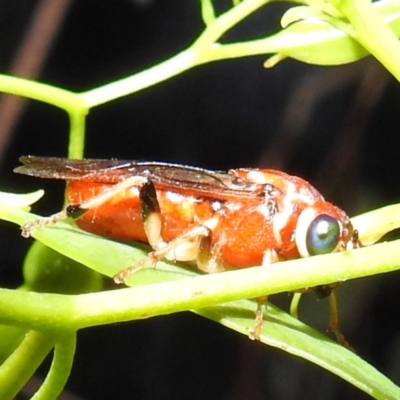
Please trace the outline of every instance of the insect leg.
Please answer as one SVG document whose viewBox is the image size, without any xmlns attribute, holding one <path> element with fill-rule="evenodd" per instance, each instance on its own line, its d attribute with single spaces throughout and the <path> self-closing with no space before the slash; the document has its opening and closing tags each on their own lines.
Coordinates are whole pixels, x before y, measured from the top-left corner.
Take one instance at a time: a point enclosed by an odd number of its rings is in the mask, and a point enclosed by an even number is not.
<svg viewBox="0 0 400 400">
<path fill-rule="evenodd" d="M 256 314 L 254 327 L 250 330 L 249 334 L 249 338 L 252 340 L 260 340 L 260 334 L 263 326 L 264 314 L 264 310 L 262 310 L 266 307 L 267 299 L 268 301 L 268 296 L 261 296 L 263 297 L 259 297 L 256 299 L 257 305 Z"/>
<path fill-rule="evenodd" d="M 252 340 L 259 340 L 263 325 L 264 315 L 264 311 L 269 296 L 262 296 L 256 299 L 257 305 L 255 321 L 254 327 L 250 330 L 249 337 Z M 267 266 L 278 261 L 279 261 L 279 255 L 275 249 L 267 249 L 264 253 L 262 265 Z"/>
<path fill-rule="evenodd" d="M 142 186 L 149 180 L 145 177 L 141 176 L 133 176 L 113 186 L 109 189 L 94 197 L 80 204 L 71 204 L 66 207 L 66 209 L 49 217 L 44 217 L 28 223 L 21 228 L 23 237 L 30 237 L 34 230 L 54 223 L 67 218 L 77 219 L 90 209 L 100 206 L 120 192 L 134 186 Z"/>
<path fill-rule="evenodd" d="M 349 343 L 348 343 L 343 334 L 340 333 L 339 326 L 339 319 L 338 310 L 337 299 L 336 295 L 334 291 L 332 291 L 329 296 L 330 319 L 329 325 L 331 331 L 335 336 L 338 343 L 350 350 L 354 352 L 354 350 Z"/>
<path fill-rule="evenodd" d="M 152 181 L 148 179 L 140 188 L 139 196 L 141 205 L 141 211 L 144 230 L 150 245 L 155 251 L 165 247 L 167 244 L 163 240 L 161 236 L 162 220 L 159 203 L 158 203 L 156 191 L 155 187 Z"/>
<path fill-rule="evenodd" d="M 184 262 L 191 261 L 198 261 L 199 252 L 204 263 L 207 257 L 204 255 L 208 252 L 207 247 L 209 248 L 203 238 L 209 237 L 212 227 L 216 222 L 215 218 L 206 221 L 202 224 L 189 229 L 189 230 L 167 243 L 163 246 L 149 253 L 147 257 L 139 263 L 122 271 L 115 276 L 114 279 L 117 283 L 123 283 L 127 277 L 141 268 L 146 264 L 154 264 L 159 260 L 165 259 L 173 261 L 180 261 Z M 204 266 L 201 261 L 199 265 Z"/>
<path fill-rule="evenodd" d="M 66 219 L 68 216 L 66 210 L 64 210 L 52 215 L 49 217 L 43 217 L 28 223 L 24 224 L 21 228 L 21 235 L 25 238 L 29 238 L 34 230 L 54 223 L 61 220 Z"/>
</svg>

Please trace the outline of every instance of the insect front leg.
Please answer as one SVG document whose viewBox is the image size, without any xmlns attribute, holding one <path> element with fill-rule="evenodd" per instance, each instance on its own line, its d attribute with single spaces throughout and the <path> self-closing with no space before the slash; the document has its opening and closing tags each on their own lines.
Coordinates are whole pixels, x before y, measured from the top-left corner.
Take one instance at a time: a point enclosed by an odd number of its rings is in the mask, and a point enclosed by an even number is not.
<svg viewBox="0 0 400 400">
<path fill-rule="evenodd" d="M 149 178 L 140 188 L 139 195 L 141 207 L 141 212 L 144 230 L 149 244 L 156 251 L 166 247 L 167 243 L 162 238 L 161 234 L 162 226 L 162 217 L 155 187 L 152 181 Z"/>
<path fill-rule="evenodd" d="M 257 305 L 255 321 L 254 327 L 250 330 L 249 337 L 252 340 L 259 340 L 263 325 L 264 317 L 265 313 L 264 311 L 269 296 L 262 296 L 256 299 Z M 262 265 L 267 266 L 271 264 L 279 261 L 279 255 L 275 249 L 269 249 L 264 252 L 263 261 Z"/>
<path fill-rule="evenodd" d="M 354 352 L 355 351 L 345 338 L 343 334 L 340 332 L 337 299 L 336 295 L 334 291 L 332 291 L 329 296 L 329 301 L 330 317 L 329 326 L 331 331 L 335 336 L 338 343 L 350 350 Z"/>
</svg>

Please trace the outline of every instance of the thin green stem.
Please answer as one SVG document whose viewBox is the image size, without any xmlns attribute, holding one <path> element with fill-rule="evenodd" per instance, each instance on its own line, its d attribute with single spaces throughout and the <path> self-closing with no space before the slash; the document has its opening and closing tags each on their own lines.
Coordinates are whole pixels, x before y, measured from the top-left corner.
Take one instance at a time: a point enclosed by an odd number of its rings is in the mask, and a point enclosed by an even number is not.
<svg viewBox="0 0 400 400">
<path fill-rule="evenodd" d="M 193 45 L 165 62 L 136 74 L 101 87 L 78 94 L 44 84 L 4 75 L 0 75 L 0 90 L 5 92 L 24 96 L 49 103 L 67 110 L 71 116 L 72 129 L 76 129 L 75 123 L 78 123 L 87 110 L 93 107 L 139 91 L 157 84 L 181 73 L 200 64 L 215 60 L 212 50 L 215 41 L 234 26 L 271 0 L 245 0 L 220 16 L 209 24 L 203 33 Z M 82 145 L 74 142 L 70 144 L 69 154 L 79 155 Z"/>
<path fill-rule="evenodd" d="M 195 42 L 192 47 L 199 49 L 195 52 L 203 59 L 202 63 L 207 62 L 208 58 L 207 52 L 217 40 L 221 38 L 225 33 L 263 6 L 271 2 L 271 0 L 245 0 L 218 17 L 213 23 L 209 24 L 205 30 Z"/>
<path fill-rule="evenodd" d="M 195 52 L 190 48 L 161 63 L 153 67 L 128 77 L 94 89 L 81 93 L 81 98 L 87 107 L 91 108 L 139 91 L 157 84 L 181 73 L 191 68 L 196 65 L 195 58 Z"/>
<path fill-rule="evenodd" d="M 69 151 L 69 156 L 80 157 L 83 152 L 83 135 L 79 134 L 75 135 L 74 131 L 82 131 L 83 119 L 87 109 L 139 91 L 157 84 L 201 64 L 218 60 L 262 54 L 280 52 L 280 41 L 269 38 L 246 42 L 227 45 L 222 45 L 217 42 L 226 32 L 263 6 L 271 0 L 244 0 L 215 19 L 211 14 L 210 4 L 206 1 L 202 3 L 207 12 L 207 27 L 191 47 L 168 60 L 132 76 L 111 83 L 79 94 L 40 83 L 4 75 L 0 75 L 0 90 L 9 93 L 24 96 L 49 103 L 64 109 L 70 113 L 72 129 L 71 140 Z M 359 0 L 353 1 L 348 0 L 333 2 L 339 11 L 350 21 L 352 28 L 346 29 L 369 51 L 376 57 L 399 79 L 400 45 L 396 37 L 383 21 L 379 14 L 371 5 L 369 0 Z M 335 15 L 334 9 L 327 3 L 315 0 L 313 5 L 327 11 L 331 15 Z M 337 23 L 344 23 L 338 20 Z"/>
<path fill-rule="evenodd" d="M 70 133 L 68 153 L 69 157 L 76 158 L 81 158 L 83 155 L 84 145 L 85 117 L 88 112 L 88 109 L 82 100 L 80 95 L 67 90 L 62 89 L 45 84 L 24 79 L 5 75 L 0 75 L 0 91 L 11 94 L 18 95 L 51 104 L 67 111 L 70 117 Z"/>
<path fill-rule="evenodd" d="M 217 60 L 214 51 L 221 46 L 214 42 L 230 29 L 255 11 L 269 2 L 271 0 L 244 0 L 238 5 L 232 8 L 214 20 L 208 17 L 209 24 L 204 31 L 192 46 L 168 60 L 148 69 L 134 75 L 89 91 L 81 93 L 81 97 L 88 108 L 96 106 L 139 91 L 159 83 L 201 64 Z M 232 58 L 228 53 L 224 53 L 227 58 Z M 251 54 L 244 52 L 241 57 Z M 245 47 L 241 49 L 246 51 Z"/>
<path fill-rule="evenodd" d="M 206 25 L 208 25 L 215 21 L 216 17 L 214 8 L 212 0 L 200 0 L 201 6 L 201 14 L 203 21 Z"/>
<path fill-rule="evenodd" d="M 13 399 L 37 369 L 54 345 L 54 341 L 52 337 L 39 332 L 31 331 L 26 336 L 24 340 L 20 345 L 13 353 L 3 364 L 0 368 L 0 399 L 4 400 Z"/>
<path fill-rule="evenodd" d="M 296 318 L 298 318 L 298 308 L 302 293 L 294 293 L 290 304 L 290 315 Z"/>
<path fill-rule="evenodd" d="M 69 113 L 70 119 L 70 133 L 68 151 L 68 158 L 81 158 L 84 156 L 85 136 L 85 118 L 88 112 L 86 108 L 81 109 L 79 108 Z"/>
<path fill-rule="evenodd" d="M 85 109 L 85 105 L 82 101 L 79 95 L 70 91 L 42 83 L 6 75 L 0 75 L 0 91 L 6 93 L 22 96 L 47 103 L 66 110 L 73 110 L 79 108 Z"/>
<path fill-rule="evenodd" d="M 229 44 L 215 44 L 209 49 L 207 54 L 208 62 L 252 56 L 261 55 L 265 55 L 273 53 L 278 53 L 283 50 L 280 38 L 276 38 L 272 36 L 271 37 L 244 42 Z"/>
<path fill-rule="evenodd" d="M 50 370 L 44 382 L 36 394 L 32 398 L 31 400 L 52 400 L 57 398 L 62 392 L 69 377 L 72 368 L 76 346 L 76 331 L 68 335 L 64 335 L 57 340 L 54 351 L 54 355 Z"/>
</svg>

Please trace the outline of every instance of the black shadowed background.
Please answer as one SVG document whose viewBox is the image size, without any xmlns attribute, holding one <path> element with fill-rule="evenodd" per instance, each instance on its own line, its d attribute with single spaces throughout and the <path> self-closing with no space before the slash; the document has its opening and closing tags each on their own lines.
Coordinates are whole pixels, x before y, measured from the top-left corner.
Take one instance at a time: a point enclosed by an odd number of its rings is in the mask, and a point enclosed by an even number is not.
<svg viewBox="0 0 400 400">
<path fill-rule="evenodd" d="M 346 67 L 315 67 L 288 60 L 271 69 L 262 68 L 266 57 L 252 57 L 214 63 L 198 67 L 149 89 L 92 109 L 87 120 L 86 157 L 166 161 L 223 170 L 238 167 L 260 167 L 277 168 L 307 179 L 330 200 L 352 215 L 399 201 L 399 166 L 400 85 L 371 57 Z M 306 362 L 274 349 L 266 347 L 189 312 L 131 323 L 88 329 L 79 333 L 75 363 L 65 393 L 65 399 L 103 400 L 112 398 L 149 400 L 196 399 L 220 400 L 297 399 L 365 399 L 369 397 L 338 378 Z M 162 0 L 78 1 L 58 1 L 62 18 L 54 12 L 41 19 L 37 10 L 50 10 L 54 1 L 3 0 L 0 4 L 0 72 L 21 75 L 25 73 L 22 47 L 37 24 L 56 24 L 35 79 L 76 91 L 84 91 L 138 72 L 169 58 L 186 48 L 197 38 L 203 28 L 198 1 L 167 2 Z M 400 382 L 400 324 L 397 317 L 400 300 L 400 279 L 398 273 L 343 284 L 339 289 L 342 330 L 360 355 L 396 382 Z M 63 184 L 14 175 L 12 171 L 21 155 L 66 156 L 68 119 L 63 111 L 43 103 L 27 101 L 15 120 L 3 97 L 0 101 L 1 124 L 9 129 L 0 128 L 1 190 L 22 192 L 45 188 L 47 194 L 33 210 L 38 213 L 48 214 L 58 211 L 62 203 Z M 22 282 L 21 265 L 30 242 L 22 239 L 16 226 L 1 222 L 1 256 L 0 281 L 3 287 L 16 287 Z M 230 41 L 256 38 L 277 30 L 283 5 L 275 5 L 261 10 L 222 40 Z M 327 303 L 311 294 L 304 297 L 299 316 L 322 331 L 328 326 Z M 276 303 L 287 307 L 289 296 L 278 296 Z M 46 33 L 34 42 L 45 45 Z M 230 4 L 220 1 L 221 11 Z M 40 51 L 29 55 L 33 62 Z"/>
</svg>

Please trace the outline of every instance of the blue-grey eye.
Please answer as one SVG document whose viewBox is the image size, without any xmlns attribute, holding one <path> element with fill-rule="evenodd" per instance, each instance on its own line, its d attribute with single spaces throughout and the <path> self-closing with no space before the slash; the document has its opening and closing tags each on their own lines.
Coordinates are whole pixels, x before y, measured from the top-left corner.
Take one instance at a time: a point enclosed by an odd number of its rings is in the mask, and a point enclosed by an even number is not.
<svg viewBox="0 0 400 400">
<path fill-rule="evenodd" d="M 310 225 L 307 231 L 306 238 L 306 245 L 309 255 L 315 255 L 326 254 L 332 252 L 337 246 L 339 241 L 341 229 L 338 221 L 331 216 L 322 214 L 315 218 Z"/>
</svg>

